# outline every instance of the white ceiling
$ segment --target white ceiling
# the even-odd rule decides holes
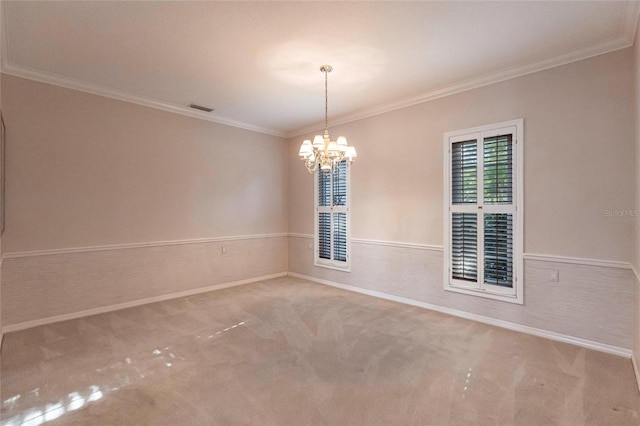
[[[292,136],[321,127],[324,111],[324,80],[318,66],[327,63],[335,68],[329,76],[329,103],[330,125],[344,122],[629,46],[633,39],[640,9],[639,1],[567,2],[209,2],[103,2],[95,1],[49,2],[4,1],[2,65],[3,72],[49,82],[272,134]],[[205,114],[186,108],[191,102],[216,108],[213,113]]]

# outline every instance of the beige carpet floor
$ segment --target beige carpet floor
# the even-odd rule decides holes
[[[221,424],[300,425],[312,424],[351,425],[433,424],[438,425],[611,425],[640,424],[640,398],[629,359],[577,347],[401,304],[386,301],[288,277],[34,328],[7,334],[2,348],[1,387],[3,425],[40,424],[188,425]]]

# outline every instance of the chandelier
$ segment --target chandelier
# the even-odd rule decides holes
[[[331,65],[322,65],[319,70],[325,74],[325,128],[324,135],[316,135],[313,140],[313,144],[310,140],[304,140],[300,147],[299,153],[300,159],[304,161],[305,166],[310,173],[314,173],[319,168],[324,172],[328,172],[340,164],[345,158],[350,164],[357,155],[355,147],[348,145],[346,138],[342,136],[338,137],[336,141],[331,141],[328,130],[328,93],[327,89],[328,75],[333,69]]]

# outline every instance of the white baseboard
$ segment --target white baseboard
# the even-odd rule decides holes
[[[338,283],[326,280],[291,272],[287,275],[294,277],[350,291],[427,309],[504,328],[553,340],[568,343],[587,348],[628,358],[632,357],[632,350],[610,345],[540,329],[506,321],[483,316],[454,309],[431,304],[410,299],[381,292]],[[640,377],[637,370],[636,371],[637,377]]]
[[[138,306],[203,293],[242,285],[275,278],[287,276],[287,272],[273,274],[220,284],[184,291],[146,298],[133,301],[96,308],[34,320],[9,325],[2,327],[2,333],[18,331],[38,326],[100,314]]]
[[[38,326],[95,315],[162,301],[228,288],[289,275],[290,276],[342,289],[435,311],[500,327],[533,335],[625,357],[631,358],[638,383],[640,388],[640,368],[631,350],[536,328],[471,313],[376,291],[334,282],[292,272],[283,272],[274,274],[236,281],[141,299],[133,301],[96,308],[3,326],[0,332],[0,348],[5,333],[18,331]]]

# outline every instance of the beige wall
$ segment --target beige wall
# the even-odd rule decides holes
[[[0,349],[2,344],[3,338],[2,323],[2,308],[1,310],[2,302],[2,261],[2,235],[0,231]],[[3,13],[2,12],[4,9],[4,1],[0,0],[0,58],[2,55],[2,49],[4,48],[4,44],[2,39],[3,29],[2,25],[4,21]],[[2,111],[2,75],[0,72],[0,114]],[[2,171],[0,165],[0,174]],[[2,199],[1,202],[5,202]]]
[[[524,117],[525,252],[622,261],[631,261],[633,217],[605,217],[605,210],[634,209],[634,176],[633,141],[632,50],[624,50],[578,62],[343,125],[329,128],[333,136],[344,135],[358,150],[359,157],[352,167],[352,238],[359,238],[439,245],[443,244],[443,132]],[[312,178],[296,157],[302,136],[290,139],[289,156],[289,231],[295,233],[311,234],[313,230]]]
[[[634,75],[635,89],[634,93],[635,99],[634,111],[635,127],[635,191],[636,209],[640,210],[640,29],[637,28],[633,47],[634,57]],[[634,337],[633,350],[637,379],[640,387],[640,371],[637,364],[640,353],[640,281],[638,281],[640,277],[636,276],[634,290]],[[635,253],[633,262],[636,273],[640,272],[640,218],[636,218],[635,227]]]
[[[1,95],[7,129],[7,188],[6,230],[3,237],[2,326],[18,328],[50,318],[173,295],[287,272],[287,142],[279,138],[3,74]],[[157,242],[181,242],[186,244],[151,244]],[[105,245],[120,247],[103,250]],[[54,254],[38,251],[53,250]]]
[[[634,218],[630,215],[606,217],[605,210],[633,210],[635,194],[633,58],[630,48],[339,126],[330,129],[334,136],[344,135],[357,147],[359,156],[352,168],[352,255],[352,273],[345,273],[314,267],[310,239],[300,235],[289,237],[289,272],[400,297],[528,327],[532,327],[629,351],[633,341],[633,273],[624,265],[633,259]],[[524,117],[524,253],[547,255],[550,259],[525,261],[524,306],[443,291],[442,281],[443,206],[443,132]],[[313,234],[313,212],[312,179],[296,156],[301,137],[289,139],[289,231],[295,234]],[[426,244],[385,246],[371,240]],[[606,260],[599,263],[569,260],[558,257]],[[560,283],[552,283],[550,277],[555,270],[560,272]]]
[[[285,140],[6,75],[1,95],[7,123],[7,229],[2,241],[6,257],[1,291],[5,326],[267,275],[290,271],[552,331],[623,348],[631,347],[632,288],[628,269],[564,266],[542,262],[527,262],[524,307],[442,291],[441,251],[383,246],[359,242],[354,245],[353,274],[313,268],[308,238],[291,237],[283,243],[282,237],[203,242],[176,246],[143,246],[149,242],[279,233],[313,234],[312,179],[296,156],[301,137]],[[634,258],[633,217],[605,217],[605,211],[634,209],[635,187],[634,136],[633,49],[628,49],[331,128],[333,136],[344,135],[358,148],[359,157],[352,169],[352,237],[442,246],[443,199],[442,133],[517,118],[525,118],[525,252],[628,262]],[[140,248],[43,255],[31,251],[140,243]],[[616,319],[611,327],[583,322],[593,314]],[[561,269],[561,283],[554,286],[545,278],[552,269]],[[231,249],[231,257],[221,255],[221,244]]]
[[[7,227],[3,240],[5,252],[11,252],[255,234],[287,232],[287,178],[286,145],[283,139],[89,94],[11,76],[4,75],[2,95],[7,126]]]

